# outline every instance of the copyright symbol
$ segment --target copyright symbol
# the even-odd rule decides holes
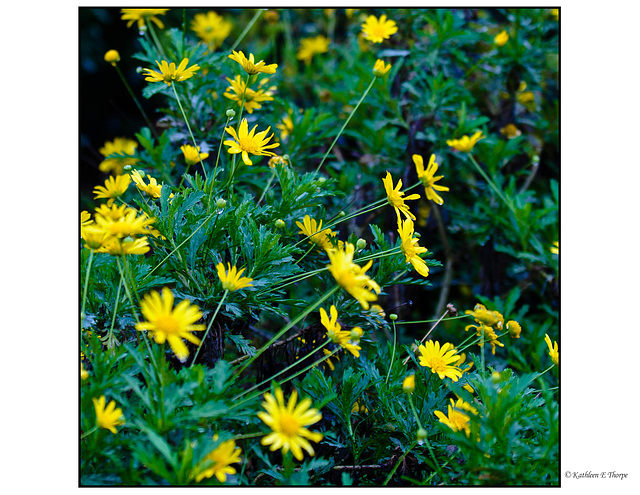
[[[565,477],[568,478],[572,477],[571,476],[571,472],[570,471],[566,471],[565,473]]]

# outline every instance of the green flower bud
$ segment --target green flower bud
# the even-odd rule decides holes
[[[392,321],[396,321],[398,319],[398,315],[393,313],[389,315],[389,319]]]
[[[346,214],[344,211],[340,211],[338,215],[339,217],[343,217],[347,215]]]
[[[281,219],[277,219],[275,222],[275,227],[279,229],[281,229],[285,227],[285,222]]]
[[[235,117],[236,113],[233,109],[229,109],[226,111],[226,115],[229,119],[233,119]]]
[[[420,428],[417,432],[417,436],[418,440],[422,440],[426,439],[428,435],[427,431],[423,428]]]
[[[223,198],[219,198],[216,202],[216,207],[219,209],[224,209],[227,203]]]
[[[356,245],[357,249],[361,250],[365,248],[367,244],[366,240],[362,238],[359,238],[357,241]]]

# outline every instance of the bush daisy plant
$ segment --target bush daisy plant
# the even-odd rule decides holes
[[[554,486],[559,484],[558,178],[558,16],[545,9],[85,9],[87,19],[107,19],[137,29],[133,46],[116,38],[84,68],[98,64],[118,84],[123,83],[130,99],[117,113],[138,124],[135,132],[95,137],[92,167],[101,179],[89,183],[83,163],[79,251],[80,485],[419,486],[517,485]],[[81,35],[81,57],[92,53]]]

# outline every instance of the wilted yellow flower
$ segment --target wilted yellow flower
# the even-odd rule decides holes
[[[164,60],[161,62],[155,61],[161,71],[159,72],[146,68],[142,70],[147,72],[145,79],[146,81],[155,82],[163,82],[169,86],[174,82],[180,82],[185,80],[194,76],[196,71],[201,68],[196,64],[195,64],[188,68],[187,67],[189,59],[184,58],[177,68],[174,62],[168,63]]]
[[[95,196],[94,199],[108,199],[107,204],[109,207],[114,202],[116,198],[124,194],[127,190],[131,182],[131,178],[126,174],[115,177],[111,176],[106,179],[104,186],[96,186],[93,191]]]
[[[240,461],[241,448],[237,447],[234,440],[228,440],[219,444],[219,446],[204,457],[203,463],[208,460],[213,463],[213,465],[200,471],[195,477],[196,483],[205,478],[210,478],[215,475],[218,480],[222,483],[226,482],[227,475],[232,475],[236,473],[236,469],[230,465]],[[214,441],[218,438],[216,434]]]
[[[261,411],[257,413],[258,417],[271,428],[272,432],[261,440],[261,445],[269,445],[271,452],[280,449],[286,454],[290,449],[296,459],[303,461],[302,448],[312,456],[316,454],[308,440],[315,442],[321,441],[323,437],[321,433],[309,431],[306,427],[318,422],[323,417],[319,411],[311,407],[311,399],[307,398],[296,405],[298,395],[297,390],[294,389],[286,406],[281,388],[276,388],[274,397],[271,393],[266,393],[262,405],[266,412]]]
[[[370,15],[362,25],[361,25],[364,38],[375,43],[381,43],[397,32],[398,28],[395,21],[388,19],[386,15],[382,14],[378,20],[375,15]]]
[[[419,255],[428,251],[428,249],[418,245],[418,239],[413,237],[414,233],[414,223],[410,218],[403,221],[398,219],[398,231],[401,242],[401,250],[405,257],[406,262],[410,263],[418,273],[424,277],[428,277],[429,271],[425,261]]]
[[[506,30],[504,30],[494,37],[494,43],[498,46],[502,47],[503,46],[507,43],[509,39],[509,35],[507,34]]]
[[[431,369],[432,373],[437,373],[442,380],[446,377],[450,378],[456,383],[463,373],[457,365],[459,358],[457,351],[452,344],[446,343],[441,347],[438,341],[434,342],[430,340],[424,345],[420,345],[418,349],[420,351],[419,362],[420,365]]]
[[[470,138],[466,135],[462,136],[462,138],[458,139],[447,140],[446,143],[450,146],[459,151],[464,152],[470,152],[478,141],[484,138],[482,131],[476,131]]]
[[[495,356],[496,346],[503,347],[505,346],[497,339],[499,338],[496,333],[493,327],[480,323],[480,326],[473,325],[469,325],[465,327],[465,331],[468,331],[471,327],[471,329],[475,329],[477,336],[482,336],[484,332],[483,340],[482,340],[477,344],[481,347],[483,347],[485,342],[489,342],[492,348],[492,354],[494,354]],[[502,328],[502,323],[500,323],[500,328]]]
[[[449,191],[449,187],[434,184],[439,180],[445,176],[434,176],[438,169],[438,165],[435,161],[435,153],[430,156],[429,162],[426,171],[424,168],[423,158],[421,155],[413,154],[412,158],[416,167],[416,171],[419,179],[425,188],[425,193],[428,200],[431,200],[440,205],[443,204],[443,199],[438,195],[436,191]]]
[[[277,64],[264,65],[266,63],[262,60],[255,64],[254,56],[251,52],[248,60],[242,51],[237,52],[233,49],[233,53],[228,57],[241,65],[247,74],[254,74],[261,73],[274,74],[278,66]]]
[[[227,140],[222,143],[228,147],[227,151],[231,154],[241,154],[242,159],[245,164],[249,166],[253,164],[249,157],[249,153],[258,156],[275,156],[275,154],[267,149],[278,147],[279,143],[266,144],[272,139],[274,134],[267,136],[268,132],[270,131],[270,127],[256,134],[257,123],[249,133],[248,128],[247,120],[243,119],[240,125],[238,133],[231,127],[226,127],[225,131],[231,135],[235,141]]]
[[[233,268],[229,262],[228,265],[228,271],[225,271],[224,264],[220,262],[216,267],[223,289],[232,292],[247,287],[253,286],[251,278],[241,276],[245,269],[245,268],[238,270],[234,264]]]
[[[268,164],[269,168],[275,169],[277,165],[287,166],[287,160],[283,157],[279,156],[275,156],[271,158],[270,157]]]
[[[470,435],[470,417],[468,413],[477,415],[478,411],[472,406],[464,401],[460,398],[458,398],[457,402],[454,403],[453,399],[449,399],[451,403],[448,407],[448,416],[445,416],[441,411],[434,411],[440,422],[450,427],[454,432],[459,431],[464,431],[467,437]]]
[[[504,317],[500,312],[496,311],[487,310],[485,306],[481,304],[476,304],[473,310],[466,310],[465,313],[473,316],[476,320],[478,322],[490,327],[496,326],[498,329],[502,329],[504,322]]]
[[[557,342],[553,341],[553,346],[550,338],[547,333],[546,335],[545,333],[545,341],[549,349],[549,356],[550,356],[553,363],[557,366],[559,365],[559,353],[558,346]]]
[[[349,242],[344,247],[339,245],[337,249],[331,249],[327,251],[331,263],[327,268],[339,285],[353,296],[361,305],[365,309],[369,309],[369,302],[377,300],[377,295],[381,290],[377,283],[364,273],[372,266],[373,259],[362,267],[353,262],[353,257],[355,250],[355,246]]]
[[[223,96],[237,103],[240,107],[244,98],[244,107],[250,115],[255,109],[259,109],[263,106],[259,103],[267,101],[273,101],[273,96],[276,86],[272,86],[266,89],[262,88],[269,82],[268,78],[262,79],[257,90],[247,87],[246,83],[239,74],[233,79],[226,78],[231,85],[227,88]]]
[[[164,8],[152,8],[142,9],[125,8],[121,9],[122,16],[120,20],[128,20],[127,27],[131,27],[135,21],[139,29],[145,27],[145,21],[153,21],[160,29],[164,29],[164,25],[161,20],[156,17],[158,15],[163,15],[170,9]]]
[[[391,68],[392,67],[390,63],[389,64],[385,64],[384,60],[378,59],[375,63],[372,71],[374,76],[379,78],[385,75]]]
[[[129,165],[134,165],[139,159],[134,157],[138,144],[136,141],[121,137],[117,137],[112,141],[107,141],[103,147],[98,150],[106,159],[100,163],[99,168],[102,172],[109,173],[113,175],[122,175],[124,171],[124,166]]]
[[[189,354],[188,349],[184,342],[183,338],[195,344],[200,344],[200,339],[194,336],[191,332],[205,330],[206,326],[202,324],[194,324],[203,317],[197,305],[191,305],[189,300],[183,300],[174,309],[174,296],[169,288],[164,287],[161,294],[156,291],[146,294],[140,304],[142,313],[146,320],[135,325],[137,331],[148,331],[158,344],[163,344],[167,340],[175,355],[181,362],[185,362]]]
[[[97,398],[92,398],[96,414],[96,422],[99,427],[110,431],[115,435],[117,432],[116,426],[123,425],[124,421],[122,417],[122,411],[120,408],[116,408],[116,402],[112,400],[105,408],[106,400],[104,395],[96,399]]]
[[[500,133],[509,139],[513,139],[521,135],[521,132],[514,124],[510,123],[500,129]]]
[[[310,64],[315,54],[327,53],[330,42],[328,38],[322,35],[319,35],[314,37],[304,38],[301,41],[301,45],[296,56],[298,60],[303,60],[306,65]]]
[[[111,49],[113,50],[108,50],[105,54],[104,59],[106,62],[111,63],[112,66],[116,66],[116,63],[120,61],[120,57],[119,53],[115,50]]]
[[[194,18],[191,22],[191,28],[196,34],[200,38],[212,49],[219,47],[230,34],[232,27],[231,23],[215,12],[210,11],[205,14],[201,13],[195,14]]]
[[[520,335],[522,330],[520,325],[517,321],[511,320],[506,323],[506,328],[509,332],[512,337],[515,338],[520,338]]]
[[[208,153],[200,152],[200,147],[195,147],[188,144],[184,144],[180,148],[183,153],[185,160],[186,164],[193,165],[201,162],[199,160],[205,160],[209,155]]]
[[[400,220],[400,213],[404,214],[405,217],[412,220],[416,220],[416,218],[410,211],[408,205],[405,204],[405,200],[413,200],[421,198],[418,194],[414,194],[404,197],[405,193],[400,190],[402,186],[402,181],[400,178],[397,185],[394,189],[393,180],[390,173],[387,171],[386,177],[382,179],[385,190],[387,195],[387,199],[390,205],[393,206],[397,214],[398,220]]]

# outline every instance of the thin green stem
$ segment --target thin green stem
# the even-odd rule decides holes
[[[90,249],[89,260],[88,258],[84,285],[83,292],[83,296],[81,306],[81,328],[85,317],[85,308],[87,296],[88,287],[90,276],[94,251],[93,249]]]
[[[98,426],[94,426],[94,427],[80,437],[80,441],[81,440],[85,438],[91,434],[98,430],[99,427]]]
[[[512,212],[515,218],[518,219],[515,208],[511,200],[504,195],[504,194],[491,179],[475,159],[471,153],[467,153],[470,159],[478,171],[493,190],[498,196]]]
[[[115,67],[118,74],[125,86],[128,92],[134,101],[137,107],[141,113],[145,121],[156,139],[159,139],[154,127],[151,122],[143,108],[126,80],[119,67],[116,62]]]
[[[194,357],[190,366],[191,368],[194,365],[201,349],[203,344],[207,337],[214,321],[219,311],[221,306],[230,291],[226,289],[223,295],[217,306],[212,318],[209,323],[205,333],[198,347]]]
[[[485,330],[484,324],[481,324],[481,334],[480,338],[481,356],[481,368],[480,372],[482,377],[485,378],[485,338],[484,340],[485,335],[484,328]]]
[[[250,358],[248,362],[239,370],[238,374],[240,374],[253,362],[268,348],[294,326],[301,321],[321,304],[335,293],[340,287],[338,284],[328,291],[314,303],[309,306],[301,313],[297,317],[292,320],[275,335],[259,350],[258,350],[254,356]]]
[[[245,82],[241,101],[240,105],[239,114],[238,120],[236,126],[236,134],[239,138],[239,132],[240,126],[242,122],[242,116],[244,108],[244,104],[246,96],[246,91],[249,86],[249,82],[252,75],[248,73]],[[233,154],[232,162],[229,180],[227,186],[227,197],[230,198],[230,191],[232,186],[233,180],[236,170],[236,164],[237,154]]]
[[[246,35],[258,19],[262,13],[263,9],[258,9],[257,11],[237,39],[231,49],[231,51],[234,51],[242,41]]]
[[[147,24],[149,28],[149,31],[155,43],[158,50],[158,53],[162,56],[163,60],[167,58],[165,54],[162,46],[156,34],[155,29],[153,26],[153,23],[149,22]]]
[[[194,146],[198,155],[199,160],[206,180],[207,180],[207,174],[195,139],[190,126],[188,119],[184,110],[181,104],[180,98],[175,87],[175,81],[171,86],[182,114],[187,127]],[[191,164],[187,161],[187,168],[184,173],[180,182],[179,186],[181,186],[184,180],[184,178]]]
[[[124,279],[121,277],[120,282],[119,280],[117,291],[113,312],[112,319],[108,334],[107,344],[107,348],[109,349],[113,348],[113,330],[115,325],[115,321],[120,300],[121,289],[124,283]]]
[[[441,468],[433,451],[427,437],[423,439],[427,446],[437,471],[442,478]],[[424,429],[420,421],[418,416],[417,411],[413,402],[411,394],[408,395],[410,405],[415,418],[420,429]]]
[[[395,356],[396,348],[397,330],[395,325],[395,321],[392,321],[393,331],[393,349],[391,358],[387,375],[385,380],[385,384],[388,384],[388,382],[391,372]]]
[[[357,104],[343,125],[333,142],[325,154],[322,160],[316,169],[315,173],[317,173],[320,169],[344,130],[353,116],[356,112],[360,105],[363,101],[375,82],[377,78],[375,75],[373,79],[365,91]]]
[[[461,315],[453,317],[437,319],[425,320],[403,321],[397,321],[396,323],[397,325],[418,324],[427,323],[431,323],[443,320],[444,321],[466,318],[471,317],[468,315]]]
[[[274,169],[271,176],[268,181],[264,189],[263,190],[261,195],[257,202],[258,206],[262,200],[263,199],[271,184],[276,175],[276,173],[275,169]]]
[[[218,151],[211,184],[209,195],[209,201],[208,208],[207,212],[209,212],[209,208],[211,203],[211,197],[213,190],[213,183],[217,174],[217,170],[219,162],[226,129],[231,118],[227,117],[227,120],[223,128],[222,134],[220,139]]]
[[[406,452],[405,451],[401,457],[400,457],[395,465],[383,483],[383,487],[387,485],[406,456],[417,444],[417,440],[414,440]]]
[[[250,388],[246,390],[234,397],[231,401],[234,402],[239,399],[243,397],[252,391],[258,388],[274,379],[282,374],[286,373],[289,370],[297,366],[318,351],[323,348],[330,343],[330,340],[326,340],[323,344],[316,348],[310,351],[310,352],[287,367],[268,378]]]

